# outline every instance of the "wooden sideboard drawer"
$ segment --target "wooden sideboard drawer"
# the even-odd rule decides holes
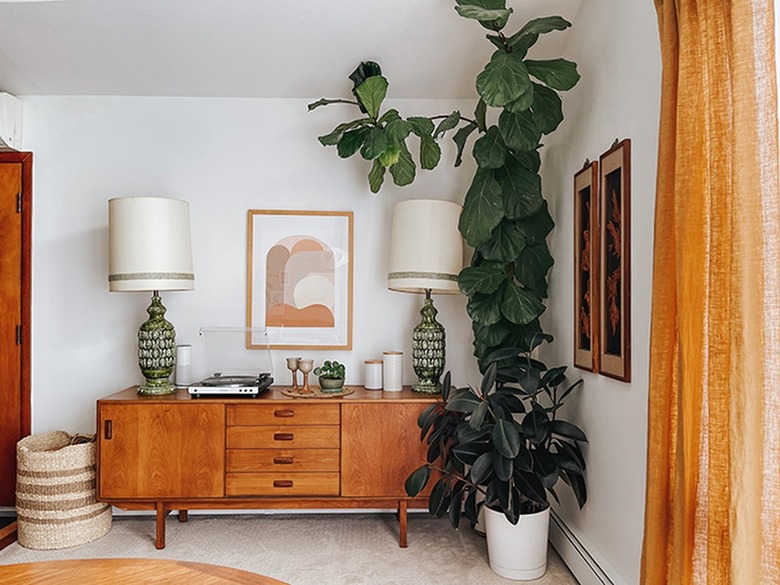
[[[340,450],[334,449],[228,449],[227,453],[226,472],[339,472],[340,466]]]
[[[289,449],[340,449],[340,426],[332,426],[313,425],[305,426],[294,426],[227,426],[227,449],[272,449],[276,448]]]
[[[336,425],[340,424],[340,404],[269,404],[245,405],[227,405],[227,422],[228,426],[241,425]]]
[[[339,496],[340,480],[339,472],[330,473],[226,473],[226,496],[288,496],[292,495],[305,496]]]

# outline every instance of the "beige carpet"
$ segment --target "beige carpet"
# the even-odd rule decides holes
[[[167,519],[167,547],[159,552],[154,547],[154,521],[152,517],[119,517],[114,519],[111,532],[98,541],[69,549],[53,551],[37,551],[26,549],[15,543],[0,552],[0,564],[84,558],[135,557],[185,560],[229,566],[258,573],[297,585],[405,585],[411,583],[427,585],[486,585],[515,583],[493,574],[488,565],[485,540],[468,529],[452,530],[446,520],[435,520],[424,514],[409,514],[409,547],[401,550],[397,543],[397,524],[392,514],[282,514],[276,515],[191,515],[188,523],[180,524],[174,515]],[[541,579],[529,583],[536,585],[573,585],[577,583],[551,548],[547,574]]]

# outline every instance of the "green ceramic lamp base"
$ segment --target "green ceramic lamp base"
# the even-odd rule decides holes
[[[421,311],[422,321],[413,329],[413,345],[412,349],[413,367],[415,373],[418,377],[418,382],[411,387],[413,391],[426,394],[437,394],[442,391],[440,380],[444,370],[445,358],[445,329],[435,318],[438,312],[434,307],[430,289],[426,289],[426,297]]]
[[[154,291],[150,306],[146,309],[150,318],[140,326],[138,333],[138,358],[141,371],[145,378],[145,383],[138,388],[138,395],[162,395],[175,393],[177,389],[169,380],[174,368],[175,344],[175,330],[173,325],[164,318],[166,310],[162,303],[158,291]]]

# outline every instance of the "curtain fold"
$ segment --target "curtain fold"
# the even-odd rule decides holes
[[[663,66],[656,205],[651,330],[647,486],[641,577],[642,584],[780,584],[780,337],[780,213],[778,187],[777,102],[775,72],[774,17],[772,1],[656,0]]]

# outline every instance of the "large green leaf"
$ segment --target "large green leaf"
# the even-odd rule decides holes
[[[434,137],[438,138],[444,134],[448,131],[454,129],[459,124],[461,117],[459,111],[454,111],[439,123],[434,132]]]
[[[514,113],[520,112],[528,110],[531,106],[533,102],[534,98],[534,91],[528,91],[521,95],[521,97],[516,100],[509,103],[504,106],[507,111]]]
[[[442,477],[434,486],[429,497],[429,511],[431,515],[437,518],[442,518],[446,514],[450,504],[451,498],[451,486],[446,477]]]
[[[544,201],[541,191],[541,178],[537,174],[530,171],[521,164],[514,156],[510,155],[503,168],[496,171],[496,176],[502,188],[504,212],[507,218],[511,220],[518,220],[535,214],[540,208]]]
[[[463,5],[461,6],[456,6],[456,10],[460,16],[482,22],[506,21],[513,9],[487,9],[473,5]]]
[[[528,151],[514,152],[513,155],[523,166],[534,173],[538,173],[541,166],[541,159],[538,149]]]
[[[498,479],[505,482],[511,478],[514,470],[513,459],[504,456],[497,451],[493,451],[493,462],[494,470]]]
[[[370,130],[366,128],[360,128],[358,129],[345,132],[337,145],[337,151],[340,158],[347,158],[355,154],[362,145]]]
[[[547,135],[555,130],[563,120],[562,102],[556,91],[542,85],[534,83],[534,87],[532,108],[536,125],[543,135]]]
[[[459,412],[469,414],[473,412],[482,401],[479,397],[475,396],[470,390],[466,392],[458,392],[452,395],[451,396],[446,405],[446,410],[454,412]]]
[[[361,118],[353,121],[340,124],[330,133],[326,135],[318,137],[318,141],[324,146],[330,146],[338,144],[346,131],[363,126],[371,122],[369,118]]]
[[[475,442],[459,443],[454,446],[452,450],[452,454],[465,464],[468,465],[472,465],[478,457],[489,450],[489,444],[486,440],[481,442]]]
[[[420,140],[420,163],[422,168],[428,170],[434,169],[440,161],[441,155],[441,149],[439,145],[431,136],[425,135]]]
[[[507,151],[497,126],[491,126],[484,135],[475,142],[473,150],[473,154],[478,166],[482,168],[496,169],[504,165],[506,159]]]
[[[488,413],[489,403],[486,401],[482,401],[473,412],[469,420],[469,424],[473,429],[478,430],[480,429],[487,413]]]
[[[368,115],[373,119],[377,118],[381,105],[386,96],[388,87],[388,80],[381,76],[374,76],[367,79],[357,87],[355,91],[360,102],[364,107]]]
[[[496,346],[501,345],[504,340],[508,337],[511,331],[512,324],[503,319],[491,325],[482,325],[477,322],[474,331],[475,339],[483,343],[488,346]]]
[[[399,143],[400,151],[398,161],[394,165],[390,167],[390,172],[393,178],[394,183],[399,186],[404,186],[410,184],[414,179],[416,171],[414,162],[405,143]]]
[[[456,0],[456,4],[459,6],[470,6],[468,5],[479,7],[486,9],[497,10],[506,8],[506,0]]]
[[[500,221],[504,214],[501,188],[494,176],[493,171],[485,169],[477,169],[474,178],[465,198],[463,211],[460,216],[459,229],[470,246],[475,247],[480,245],[488,239],[493,229]]]
[[[473,482],[478,485],[482,485],[489,479],[493,472],[493,467],[492,452],[486,452],[478,457],[472,466],[470,474]]]
[[[560,16],[550,16],[530,20],[516,33],[507,39],[507,43],[513,51],[517,52],[524,56],[529,48],[535,44],[540,34],[545,34],[557,30],[564,30],[572,25]]]
[[[501,313],[510,321],[517,324],[527,324],[544,312],[545,307],[535,295],[511,282],[508,282],[504,287],[502,298]]]
[[[471,319],[479,324],[486,325],[491,325],[501,321],[501,313],[500,308],[501,298],[497,295],[474,294],[469,300],[467,304],[467,311]]]
[[[518,455],[520,447],[520,436],[515,426],[514,422],[503,419],[499,419],[496,424],[493,430],[492,437],[496,451],[505,457],[512,459]]]
[[[545,279],[547,273],[554,263],[554,261],[545,242],[530,246],[526,246],[519,255],[516,262],[516,275],[519,280],[525,284],[532,284],[541,279]]]
[[[411,132],[411,126],[407,121],[400,119],[395,119],[390,121],[389,121],[385,127],[385,133],[388,139],[392,143],[398,143],[403,141],[408,137]]]
[[[368,175],[369,186],[372,193],[376,193],[380,190],[384,180],[385,168],[379,161],[377,158],[372,162],[372,167]]]
[[[578,441],[587,442],[587,438],[584,432],[580,428],[573,424],[562,420],[556,420],[551,422],[550,431],[565,437]]]
[[[534,121],[531,111],[513,112],[505,110],[499,115],[498,125],[505,144],[512,149],[522,151],[528,151],[536,149],[542,136]]]
[[[535,470],[540,477],[545,488],[550,489],[557,483],[559,470],[557,462],[555,457],[540,445],[537,449],[533,451],[535,466]]]
[[[465,483],[461,481],[456,483],[452,492],[448,515],[450,524],[454,529],[458,529],[462,512],[464,495],[464,489]]]
[[[431,470],[427,465],[423,465],[411,473],[407,478],[405,482],[405,492],[411,497],[416,497],[426,486],[431,475]]]
[[[519,56],[501,51],[496,51],[490,61],[476,78],[476,87],[481,98],[489,105],[495,107],[502,107],[511,102],[518,100],[523,94],[532,90],[529,73],[523,61]]]
[[[526,60],[525,64],[530,75],[541,81],[549,87],[556,90],[567,91],[576,85],[580,78],[576,63],[561,58],[550,60]]]
[[[539,210],[531,216],[520,220],[519,225],[525,235],[528,246],[545,242],[547,235],[551,232],[555,225],[549,213],[547,203],[544,201]]]
[[[537,445],[543,443],[547,438],[549,431],[549,420],[547,415],[539,405],[535,404],[532,410],[524,416],[521,425],[523,436],[529,441]]]
[[[434,123],[429,118],[421,117],[410,117],[406,119],[412,130],[418,137],[428,136],[432,136],[434,129]]]
[[[457,168],[462,162],[462,157],[466,142],[471,133],[478,127],[473,123],[471,123],[462,127],[453,135],[453,140],[457,148],[456,157],[454,165]]]
[[[477,293],[490,294],[496,291],[500,285],[507,277],[505,271],[504,265],[496,262],[488,262],[476,267],[467,267],[461,270],[458,276],[458,282],[460,290],[465,294],[470,297]]]
[[[387,146],[385,150],[378,158],[379,162],[385,167],[389,167],[397,163],[400,157],[401,147],[397,144],[392,144],[392,143]]]
[[[362,157],[367,160],[372,160],[380,156],[386,149],[388,145],[387,138],[383,130],[377,127],[372,127],[365,137],[360,152]]]
[[[513,261],[517,258],[526,243],[524,235],[516,223],[505,219],[494,230],[490,239],[479,248],[479,252],[488,260],[500,261],[505,263]]]

